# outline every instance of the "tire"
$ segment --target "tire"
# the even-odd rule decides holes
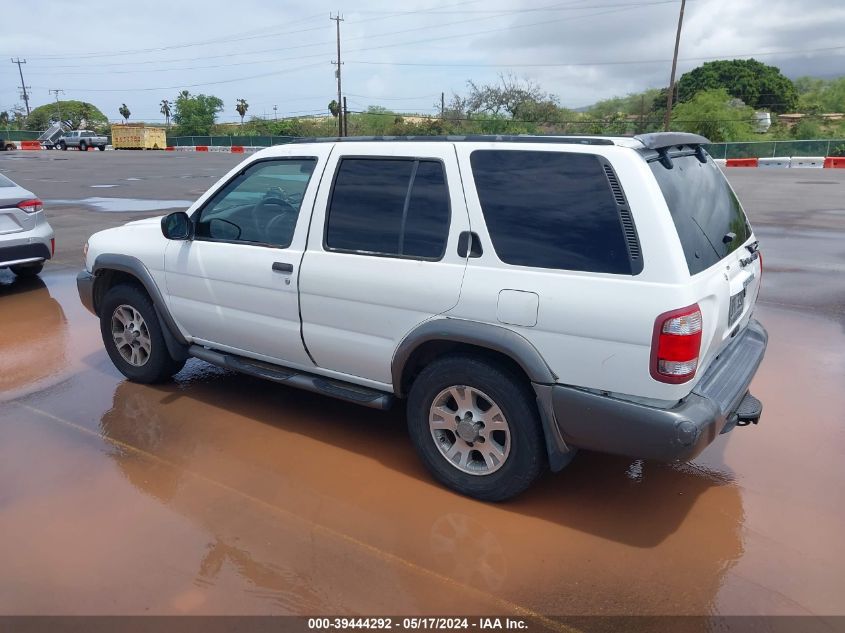
[[[24,278],[30,278],[38,275],[42,270],[44,265],[43,263],[44,262],[32,265],[11,266],[10,269],[17,277]]]
[[[132,284],[119,284],[108,290],[100,307],[100,328],[105,348],[115,367],[130,381],[147,384],[164,382],[180,371],[184,365],[184,361],[177,361],[170,356],[162,333],[162,329],[152,303],[146,292]],[[113,326],[117,330],[116,334],[123,334],[124,345],[119,348],[113,333]],[[120,323],[128,324],[127,328],[122,332],[117,329]],[[136,319],[139,314],[141,320]]]
[[[16,146],[13,144],[6,144],[5,146],[5,150],[8,151],[12,151],[16,150]]]
[[[105,151],[106,147],[105,145],[102,145],[98,146],[99,151]]]
[[[58,145],[58,146],[62,151],[66,151],[67,150],[67,146],[65,142],[64,141],[60,141]]]
[[[485,501],[503,501],[523,492],[540,474],[546,466],[546,449],[535,399],[525,379],[515,375],[505,367],[470,355],[455,355],[442,358],[425,367],[411,387],[407,405],[407,417],[410,436],[420,458],[438,481],[461,494]],[[458,465],[450,460],[444,453],[459,450]],[[440,417],[432,410],[438,404],[448,414]],[[462,398],[466,408],[461,407],[451,393],[455,393]],[[498,407],[504,419],[496,414],[493,407]],[[470,407],[476,414],[468,418]],[[433,427],[430,420],[438,420]]]
[[[88,148],[86,143],[84,141],[79,143],[79,151],[86,152]]]

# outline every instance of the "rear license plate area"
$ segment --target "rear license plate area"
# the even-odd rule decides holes
[[[735,294],[730,297],[729,316],[729,320],[728,318],[729,325],[733,325],[743,312],[746,293],[746,288],[743,288],[741,291]]]

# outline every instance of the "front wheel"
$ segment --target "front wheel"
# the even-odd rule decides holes
[[[97,148],[101,151],[105,151],[106,147],[105,145],[101,145]]]
[[[63,141],[62,140],[59,144],[59,148],[63,151],[67,150],[67,146],[65,142]]]
[[[420,457],[438,481],[462,494],[486,501],[502,501],[521,493],[538,477],[546,464],[546,450],[535,401],[527,381],[501,365],[472,356],[456,355],[445,357],[427,366],[414,381],[409,395],[407,416],[410,436]]]
[[[102,338],[108,354],[116,368],[131,381],[142,383],[155,383],[167,380],[182,369],[184,362],[173,359],[168,351],[157,315],[150,299],[144,291],[135,285],[121,284],[112,288],[107,292],[100,308],[100,326]]]
[[[80,142],[79,146],[79,150],[83,152],[87,151],[87,144],[84,142]]]

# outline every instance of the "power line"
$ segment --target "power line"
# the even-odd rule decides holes
[[[440,68],[531,68],[535,67],[543,68],[619,65],[663,64],[672,61],[668,59],[649,59],[647,60],[606,60],[579,62],[549,63],[529,63],[509,64],[487,63],[438,63],[416,62],[388,62],[365,60],[351,60],[349,64],[400,66],[435,67]],[[837,46],[811,49],[797,49],[776,51],[736,53],[710,56],[686,57],[679,57],[678,61],[705,61],[735,58],[825,52],[844,50],[845,46]]]
[[[612,10],[541,22],[519,25],[511,25],[489,30],[471,33],[463,33],[437,38],[389,44],[375,47],[357,48],[352,51],[363,51],[461,37],[526,27],[599,16],[646,6],[672,4],[679,0],[652,0],[654,1],[622,5],[598,5],[606,7],[617,7]],[[312,42],[306,44],[259,50],[229,53],[217,55],[186,58],[171,60],[144,61],[107,64],[98,64],[98,69],[104,66],[123,66],[133,64],[168,63],[183,61],[192,61],[231,57],[273,52],[279,52],[326,45],[331,42]],[[378,38],[400,35],[423,30],[430,30],[431,26],[421,26],[412,28],[347,38],[346,41],[372,40]],[[505,17],[510,14],[505,10],[501,10],[490,16],[460,20],[440,24],[441,27],[453,26],[466,23]],[[543,6],[534,10],[556,10],[561,4]],[[90,66],[68,65],[58,65],[51,68],[85,68]],[[317,30],[319,27],[302,30],[274,34],[281,35]],[[590,6],[574,7],[580,10],[596,8]]]

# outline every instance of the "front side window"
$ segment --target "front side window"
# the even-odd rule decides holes
[[[496,253],[503,262],[515,265],[553,269],[623,274],[632,274],[632,268],[616,203],[601,162],[595,155],[560,152],[509,150],[476,150],[471,155],[472,172],[484,217]]]
[[[196,225],[195,234],[196,238],[215,241],[242,242],[285,248],[291,243],[304,193],[317,162],[313,157],[262,161],[253,164],[217,192],[201,210]]]
[[[325,239],[327,249],[362,253],[426,259],[440,259],[443,255],[448,237],[450,212],[448,188],[442,163],[434,160],[379,158],[344,158],[338,168],[328,212]]]

